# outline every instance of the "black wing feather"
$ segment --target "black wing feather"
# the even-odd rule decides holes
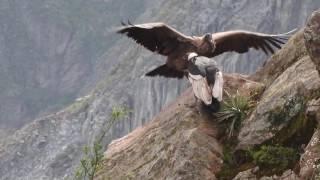
[[[163,65],[162,65],[147,73],[146,72],[146,76],[153,76],[151,77],[158,76],[163,76],[169,78],[178,78],[180,79],[184,77],[185,73],[169,67],[165,64]]]
[[[272,53],[271,54],[275,53],[275,49],[280,49],[282,44],[289,39],[290,35],[288,35],[292,33],[296,30],[294,30],[284,34],[272,35],[259,33],[246,31],[228,31],[224,32],[216,33],[212,35],[214,40],[216,44],[216,48],[214,52],[206,55],[209,57],[213,57],[221,54],[225,52],[234,51],[240,53],[244,53],[248,52],[250,48],[255,48],[253,49],[262,50],[266,54]]]
[[[143,46],[149,50],[166,56],[170,55],[175,50],[179,47],[179,45],[187,43],[188,45],[192,45],[191,41],[191,37],[185,35],[179,32],[167,25],[163,23],[149,23],[145,24],[135,25],[129,24],[117,31],[117,33],[124,34],[136,41],[139,44]]]

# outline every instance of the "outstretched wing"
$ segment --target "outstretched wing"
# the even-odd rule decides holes
[[[243,53],[247,52],[251,48],[258,50],[262,50],[265,54],[274,53],[276,49],[280,49],[282,44],[284,44],[288,40],[290,36],[295,30],[291,31],[283,34],[273,35],[254,32],[244,31],[230,31],[215,33],[212,36],[212,37],[216,44],[216,48],[214,52],[207,55],[209,57],[213,57],[221,54],[225,52],[234,51],[239,53]]]
[[[179,71],[175,69],[169,67],[165,64],[163,65],[162,65],[154,69],[146,74],[146,76],[152,76],[150,77],[158,76],[162,76],[168,78],[178,78],[180,79],[184,77],[184,73],[183,71]]]
[[[117,31],[117,33],[124,34],[130,38],[134,39],[137,43],[143,46],[152,52],[156,52],[162,55],[168,56],[181,45],[192,46],[192,38],[183,34],[179,32],[173,28],[163,23],[150,23],[135,25],[129,24],[127,25],[123,23],[124,27]]]

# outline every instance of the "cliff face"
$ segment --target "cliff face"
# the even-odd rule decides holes
[[[94,68],[98,58],[117,40],[111,32],[110,27],[118,24],[121,16],[135,18],[138,14],[144,8],[143,1],[139,0],[130,1],[126,0],[121,2],[112,0],[106,1],[98,0],[90,2],[80,0],[72,2],[67,2],[59,0],[54,2],[45,0],[17,1],[1,0],[0,5],[0,92],[0,101],[3,103],[0,107],[0,128],[18,128],[42,114],[48,114],[48,112],[53,112],[70,103],[81,94],[86,93],[93,88],[86,85],[90,84],[94,87],[96,81],[92,76],[96,72]]]
[[[4,98],[11,97],[13,99],[1,101],[6,103],[2,115],[17,115],[12,121],[28,115],[15,109],[21,101],[9,93],[22,92],[21,97],[30,97],[22,93],[30,92],[20,88],[20,84],[30,85],[36,84],[35,89],[41,85],[50,90],[61,91],[64,100],[68,92],[73,96],[83,89],[92,89],[91,85],[98,81],[100,82],[89,95],[80,99],[58,113],[39,118],[28,124],[0,143],[0,175],[2,179],[61,179],[73,173],[75,167],[79,162],[83,145],[92,143],[96,136],[101,134],[102,126],[109,117],[111,106],[125,104],[133,110],[129,118],[117,124],[107,136],[103,143],[106,144],[115,138],[119,138],[149,120],[166,104],[180,94],[187,86],[185,81],[169,80],[160,78],[150,79],[141,77],[144,73],[163,62],[162,57],[156,56],[148,52],[125,39],[115,40],[109,39],[111,35],[105,37],[110,44],[103,46],[107,51],[92,61],[85,61],[91,57],[81,54],[90,50],[87,43],[76,45],[82,40],[77,33],[73,34],[67,25],[57,25],[45,19],[34,23],[43,22],[39,26],[49,26],[48,31],[56,31],[57,36],[51,37],[47,31],[43,37],[37,33],[33,36],[34,40],[28,42],[36,42],[32,46],[42,48],[41,42],[54,43],[49,52],[53,54],[48,64],[44,63],[40,57],[36,62],[31,61],[22,76],[26,78],[22,83],[12,84],[20,90],[12,88],[1,92],[5,92]],[[251,2],[243,0],[235,2],[227,0],[217,1],[188,1],[145,1],[140,14],[133,12],[125,14],[125,9],[142,4],[137,1],[121,1],[123,6],[110,6],[111,9],[121,9],[119,16],[128,17],[137,17],[135,22],[164,21],[185,33],[191,34],[227,30],[233,28],[240,28],[265,32],[283,32],[302,24],[312,9],[319,6],[320,1],[290,2],[282,2],[274,0],[257,2]],[[261,64],[266,57],[262,57],[261,53],[253,53],[242,56],[236,55],[227,55],[217,58],[227,71],[252,72]],[[12,13],[10,8],[22,8],[17,10],[13,19],[35,17],[37,13],[24,14],[26,7],[31,6],[31,2],[3,1],[3,3],[14,3],[9,7],[5,4],[0,8],[9,8],[8,14]],[[276,78],[285,70],[266,66],[256,81],[270,77]],[[298,62],[302,48],[294,49],[295,45],[284,55],[274,56],[285,60],[287,55],[295,57],[292,62]],[[4,62],[1,67],[11,66],[18,68],[17,72],[24,72],[17,66],[23,58],[20,53],[20,61],[8,60],[8,58],[0,58]],[[30,18],[29,23],[23,25],[30,28],[30,32],[37,32],[46,30],[33,24]],[[89,19],[90,23],[103,21],[108,17],[118,22],[112,13],[97,19]],[[206,137],[206,133],[197,131],[189,137]],[[46,90],[42,97],[41,91],[33,96],[48,98]],[[6,53],[8,57],[21,51],[7,53],[0,50],[1,56]],[[302,64],[310,69],[310,62],[306,58]],[[198,116],[193,110],[181,109],[185,112]],[[38,74],[27,70],[38,66]],[[197,128],[206,120],[200,123],[194,122],[191,127]],[[8,73],[3,78],[14,77],[4,68],[3,72]],[[110,1],[103,2],[117,5],[120,1]],[[31,78],[41,78],[30,82],[28,73],[32,74]],[[285,61],[285,69],[293,64]],[[7,108],[12,103],[14,108],[10,112]],[[5,37],[11,37],[12,33],[8,30]],[[39,49],[36,54],[40,54],[46,50]],[[51,100],[45,99],[42,107]],[[59,58],[61,54],[66,53],[65,58]],[[86,38],[89,33],[85,33],[81,38]],[[59,100],[55,95],[52,101]],[[104,39],[99,36],[92,39]],[[96,55],[96,51],[92,49],[92,54]],[[250,137],[242,133],[241,137]],[[188,160],[189,156],[180,156]],[[1,47],[8,43],[0,43]],[[26,102],[42,102],[36,100]],[[216,137],[209,137],[210,141]],[[96,44],[95,40],[89,42]],[[32,103],[30,107],[37,106]],[[101,7],[99,2],[96,7]],[[218,152],[213,155],[218,157]],[[163,143],[160,147],[166,147]],[[20,20],[15,25],[20,24]],[[300,42],[301,38],[296,40]],[[12,42],[8,40],[4,42]],[[312,74],[312,78],[316,77]]]

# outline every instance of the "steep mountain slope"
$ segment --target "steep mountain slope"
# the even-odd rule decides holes
[[[162,78],[149,79],[140,77],[153,66],[163,63],[159,56],[155,56],[125,39],[117,41],[112,41],[112,45],[96,63],[92,68],[98,71],[88,78],[91,81],[82,83],[83,79],[79,82],[77,78],[76,82],[89,89],[91,84],[95,84],[95,81],[101,80],[91,93],[60,112],[38,119],[22,128],[0,145],[0,175],[2,179],[59,179],[71,175],[80,158],[83,144],[91,144],[97,135],[101,134],[102,126],[109,117],[111,106],[125,104],[132,109],[132,115],[127,119],[117,124],[104,141],[105,145],[112,139],[120,137],[146,122],[155,114],[160,111],[161,107],[172,100],[185,89],[187,85],[184,81],[162,79]],[[200,34],[208,31],[223,30],[234,28],[242,28],[252,30],[257,29],[264,32],[278,32],[290,29],[298,24],[303,24],[303,20],[311,10],[319,5],[320,1],[312,1],[289,3],[274,0],[254,2],[225,0],[221,1],[193,1],[149,1],[145,2],[146,11],[139,15],[135,22],[158,21],[164,21],[186,33],[196,32]],[[261,63],[263,58],[251,54],[242,56],[222,56],[220,62],[225,65],[225,70],[235,71],[252,71]],[[228,57],[228,61],[222,60]],[[76,69],[75,72],[83,72]],[[242,65],[236,66],[237,62]]]
[[[85,85],[90,84],[94,84],[93,74],[96,72],[94,68],[99,57],[117,40],[113,35],[110,27],[120,23],[121,16],[134,18],[144,9],[143,0],[132,0],[119,1],[111,0],[105,1],[101,0],[89,1],[91,2],[81,0],[73,1],[46,1],[33,0],[29,1],[1,0],[0,5],[0,97],[2,104],[0,107],[0,128],[18,128],[38,116],[38,115],[54,111],[73,101],[79,94],[87,92],[93,88]]]
[[[105,76],[118,76],[115,66],[122,69],[125,64],[132,67],[129,72],[123,72],[129,77],[139,77],[153,66],[163,63],[153,59],[161,59],[151,54],[124,40],[119,41],[119,36],[114,36],[114,30],[121,20],[130,19],[135,22],[163,21],[188,34],[199,34],[238,28],[271,33],[283,32],[301,26],[308,15],[315,8],[320,6],[320,1],[310,0],[303,2],[297,0],[285,2],[273,0],[250,2],[246,0],[236,1],[229,0],[211,1],[163,1],[127,0],[123,1],[109,0],[97,0],[88,2],[81,0],[70,2],[60,1],[44,1],[34,0],[26,2],[2,0],[0,4],[1,9],[0,58],[0,99],[4,105],[0,106],[0,127],[19,127],[42,114],[54,111],[68,104],[80,95],[92,90],[98,81],[103,80]],[[139,95],[135,96],[129,95],[132,100],[135,112],[134,120],[149,119],[165,104],[178,95],[186,86],[177,81],[155,80],[141,80],[134,78],[133,87],[130,82],[130,94],[136,94],[141,91],[148,94],[146,103],[142,103]],[[227,72],[253,73],[264,61],[267,57],[259,53],[252,53],[242,56],[236,55],[217,57]],[[153,98],[157,102],[150,106]],[[164,90],[155,92],[154,90],[160,88]],[[109,84],[111,88],[117,84]],[[146,88],[141,90],[141,86]],[[122,56],[117,55],[121,52]],[[105,55],[101,56],[105,51]]]

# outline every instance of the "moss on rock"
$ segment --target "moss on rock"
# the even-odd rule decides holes
[[[299,156],[298,151],[292,148],[280,146],[274,146],[262,145],[261,148],[255,151],[251,152],[251,154],[255,164],[257,165],[264,174],[278,174],[291,167],[299,158]]]
[[[290,97],[287,99],[282,107],[277,107],[272,111],[268,112],[269,114],[268,120],[271,122],[273,126],[275,125],[277,126],[285,122],[287,122],[294,118],[295,118],[300,115],[299,114],[305,110],[305,105],[304,98],[300,96],[293,96],[295,97]]]

